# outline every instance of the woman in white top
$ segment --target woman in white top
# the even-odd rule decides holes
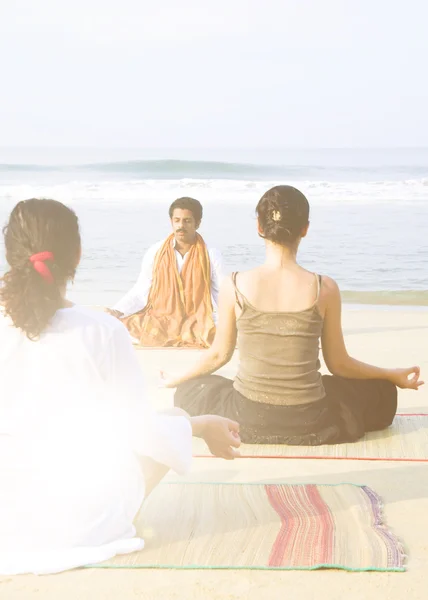
[[[187,472],[191,462],[191,434],[204,438],[215,456],[232,459],[240,443],[237,423],[217,416],[158,415],[152,409],[145,393],[142,375],[126,329],[114,317],[71,304],[65,298],[67,283],[73,279],[80,259],[81,247],[77,216],[68,208],[55,201],[33,199],[17,204],[4,231],[7,263],[11,266],[0,285],[0,574],[50,573],[106,560],[118,553],[130,552],[143,548],[143,540],[137,537],[133,522],[144,498],[170,467],[180,474]]]

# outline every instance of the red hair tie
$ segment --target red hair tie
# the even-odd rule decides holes
[[[32,262],[33,267],[42,277],[47,283],[51,284],[55,281],[49,268],[44,262],[48,260],[52,261],[54,260],[54,256],[52,252],[43,252],[32,255],[29,260]]]

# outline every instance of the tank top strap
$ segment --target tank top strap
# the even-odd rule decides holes
[[[317,295],[316,297],[315,304],[318,303],[320,295],[322,282],[322,276],[318,274],[315,274],[317,282]]]
[[[235,292],[235,297],[237,305],[238,303],[239,308],[243,309],[243,297],[241,293],[239,291],[237,287],[236,279],[238,274],[238,272],[233,272],[232,275],[232,280]]]

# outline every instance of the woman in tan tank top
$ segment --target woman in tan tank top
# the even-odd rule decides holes
[[[224,416],[239,421],[242,441],[252,443],[281,443],[309,445],[355,441],[366,432],[388,427],[394,418],[397,406],[397,387],[416,389],[421,385],[419,366],[403,369],[383,369],[363,363],[349,356],[345,347],[341,324],[341,299],[337,284],[333,279],[311,273],[298,264],[296,258],[300,242],[307,234],[309,226],[309,203],[301,192],[290,186],[276,186],[263,195],[256,208],[259,235],[266,241],[266,259],[263,265],[246,272],[236,273],[224,281],[220,294],[218,327],[214,343],[194,368],[183,376],[165,382],[170,387],[177,387],[174,402],[192,415],[210,413]],[[232,358],[237,338],[240,357],[238,373],[233,381],[212,374]],[[320,376],[319,343],[327,366],[332,375]]]

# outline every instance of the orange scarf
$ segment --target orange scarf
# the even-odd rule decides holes
[[[180,276],[178,271],[173,243],[174,235],[171,234],[156,254],[153,270],[153,278],[146,307],[141,311],[122,319],[132,336],[140,341],[140,345],[154,347],[185,347],[206,348],[211,345],[215,332],[211,296],[211,269],[208,251],[204,241],[199,234],[189,251]]]

